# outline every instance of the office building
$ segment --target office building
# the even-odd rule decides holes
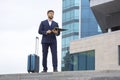
[[[85,38],[84,38],[77,40],[72,41],[70,47],[70,53],[72,56],[73,63],[72,61],[73,66],[73,70],[120,70],[120,22],[119,24],[120,18],[120,0],[92,0],[90,1],[91,7],[92,9],[100,26],[102,30],[103,34],[101,34]]]
[[[97,22],[94,15],[93,14],[90,7],[90,3],[89,0],[63,0],[62,9],[63,9],[62,12],[63,13],[62,16],[62,28],[68,29],[67,31],[63,31],[62,34],[62,71],[73,70],[71,62],[72,60],[70,59],[72,59],[70,55],[69,56],[69,52],[70,42],[73,40],[75,40],[83,38],[90,36],[97,35],[95,34],[100,34],[101,32],[101,31]]]

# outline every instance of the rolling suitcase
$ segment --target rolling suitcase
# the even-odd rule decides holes
[[[39,45],[38,41],[39,43],[39,38],[37,36],[36,38],[35,50],[35,54],[32,54],[28,55],[27,69],[28,73],[32,72],[33,73],[37,72],[38,74],[39,70],[39,62],[38,49],[38,43]]]

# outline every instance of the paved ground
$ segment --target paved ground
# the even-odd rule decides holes
[[[0,75],[0,80],[120,80],[120,71],[69,71],[65,72],[55,72],[41,73],[33,73],[19,74],[12,74]]]

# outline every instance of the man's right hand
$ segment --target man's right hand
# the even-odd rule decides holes
[[[49,34],[53,31],[49,30],[45,33],[48,34]]]

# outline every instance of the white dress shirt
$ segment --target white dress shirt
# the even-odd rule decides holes
[[[49,26],[51,26],[52,22],[52,20],[48,20]]]

